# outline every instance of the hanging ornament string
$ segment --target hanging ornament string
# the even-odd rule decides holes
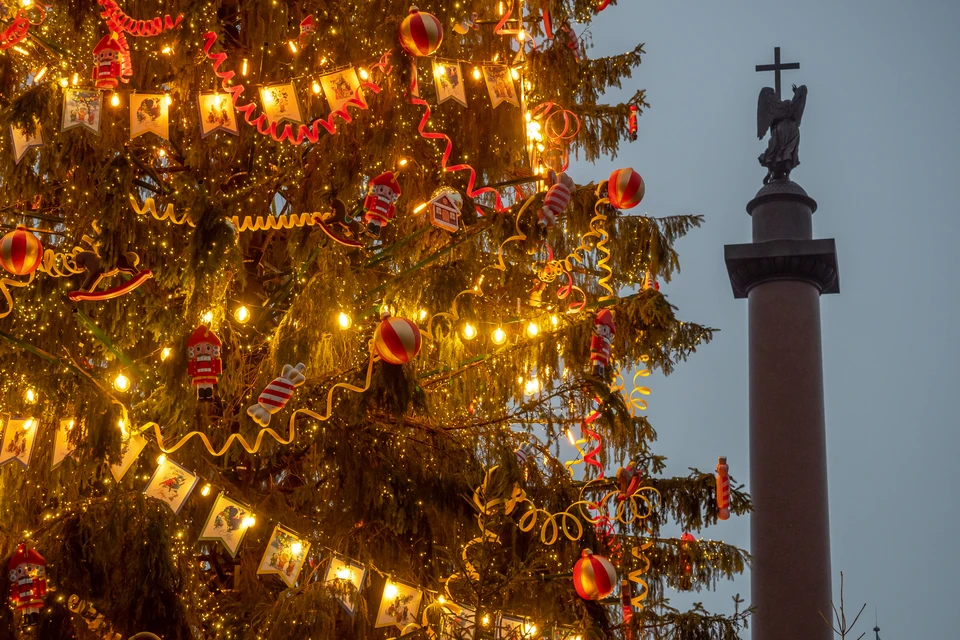
[[[136,37],[151,37],[156,36],[166,31],[178,28],[184,17],[181,13],[174,19],[170,15],[158,16],[148,20],[137,20],[124,13],[114,0],[97,0],[104,10],[100,14],[105,20],[112,31],[128,33]]]
[[[288,214],[276,216],[245,216],[241,219],[238,215],[225,218],[232,222],[239,232],[288,229],[306,226],[313,226],[321,223],[324,214],[317,212],[312,213]],[[131,194],[129,199],[132,210],[139,215],[149,215],[158,221],[168,221],[176,225],[187,225],[195,228],[195,224],[185,212],[178,220],[175,214],[174,204],[168,203],[162,212],[159,211],[153,198],[146,198],[142,207],[137,203],[137,199]]]
[[[236,440],[250,455],[258,452],[265,437],[269,434],[278,444],[287,445],[294,441],[296,433],[296,419],[301,414],[322,422],[329,420],[333,413],[333,401],[334,393],[339,387],[356,393],[365,393],[370,387],[374,363],[380,359],[376,354],[371,341],[369,358],[364,385],[361,387],[347,383],[337,383],[328,390],[326,402],[326,415],[319,414],[309,409],[297,409],[291,415],[288,421],[288,434],[285,438],[271,428],[267,427],[260,430],[252,446],[239,434],[232,434],[220,449],[216,449],[204,432],[191,431],[170,447],[165,447],[160,426],[154,422],[145,423],[138,431],[142,434],[152,428],[159,448],[165,454],[173,453],[182,447],[190,440],[195,437],[199,438],[211,456],[219,457],[224,455]],[[126,409],[124,409],[124,419],[127,423]]]
[[[484,187],[476,188],[476,171],[470,164],[447,165],[453,150],[453,142],[445,133],[427,131],[426,128],[431,116],[431,111],[428,103],[416,94],[416,78],[415,74],[410,87],[410,103],[424,107],[424,113],[418,125],[418,132],[422,138],[430,140],[442,140],[446,143],[441,159],[441,166],[445,172],[469,171],[468,183],[465,190],[468,197],[473,198],[485,193],[492,193],[495,200],[494,210],[499,214],[509,209],[504,206],[499,192],[494,187]],[[483,214],[478,208],[478,213]]]
[[[278,134],[278,123],[270,121],[264,113],[254,117],[257,107],[256,103],[238,104],[245,87],[241,84],[230,87],[229,82],[237,74],[233,71],[220,71],[220,68],[227,59],[226,53],[211,53],[211,48],[218,38],[214,32],[207,32],[204,36],[205,41],[203,49],[207,57],[212,60],[215,74],[220,78],[223,90],[230,94],[234,108],[244,114],[244,119],[249,125],[254,126],[261,135],[269,135],[277,142],[286,141],[296,146],[301,144],[306,139],[313,143],[319,141],[320,126],[333,136],[336,132],[335,118],[340,117],[347,123],[353,122],[347,107],[366,110],[368,106],[362,95],[362,89],[368,89],[378,94],[382,88],[371,80],[363,81],[350,98],[338,109],[330,113],[326,119],[318,118],[310,125],[300,124],[295,132],[290,123],[285,123],[282,130]],[[388,51],[371,67],[371,71],[377,70],[385,74],[392,70],[389,66],[390,51]]]

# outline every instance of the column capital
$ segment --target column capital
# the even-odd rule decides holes
[[[799,240],[782,239],[756,243],[725,245],[724,252],[728,273],[735,298],[746,298],[753,287],[770,281],[787,280],[806,282],[818,288],[821,294],[839,293],[839,273],[834,239]]]

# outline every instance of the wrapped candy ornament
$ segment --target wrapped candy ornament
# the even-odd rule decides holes
[[[571,178],[565,173],[557,175],[551,170],[550,175],[551,185],[545,195],[542,208],[538,213],[538,224],[547,229],[552,229],[556,222],[557,217],[563,213],[569,204],[574,184]]]
[[[222,372],[222,361],[220,357],[222,344],[218,336],[204,325],[199,325],[187,341],[188,373],[191,377],[192,386],[197,387],[197,396],[199,400],[212,401],[214,389]]]
[[[272,416],[283,408],[289,400],[294,389],[304,384],[305,380],[303,373],[305,366],[302,362],[294,366],[285,364],[279,377],[275,378],[264,390],[258,398],[258,403],[247,408],[247,413],[256,423],[262,427],[268,426]]]
[[[11,581],[10,600],[21,616],[21,626],[26,627],[35,625],[38,621],[40,612],[44,605],[44,598],[47,592],[46,573],[46,561],[36,550],[31,548],[25,542],[19,544],[8,565],[9,577]]]
[[[126,82],[122,72],[125,53],[119,39],[119,34],[112,31],[102,38],[93,50],[93,54],[95,61],[93,72],[93,78],[97,89],[115,89],[120,81]]]
[[[386,171],[369,182],[367,195],[363,204],[364,220],[367,224],[368,232],[379,238],[381,227],[386,226],[394,217],[395,213],[395,204],[402,192],[393,171]]]
[[[716,500],[719,511],[718,514],[718,519],[723,520],[729,519],[730,513],[729,509],[730,505],[730,482],[728,474],[729,467],[726,462],[726,457],[718,457],[718,464],[716,468]]]
[[[573,578],[575,589],[580,597],[587,600],[600,600],[611,594],[616,583],[617,575],[615,568],[605,557],[594,555],[591,550],[587,549],[582,552],[582,558],[575,563],[573,574]]]
[[[593,374],[601,378],[605,376],[611,353],[612,344],[616,330],[614,321],[613,312],[608,309],[603,309],[597,315],[594,321],[593,333],[590,343],[590,359],[593,365]]]
[[[638,107],[635,105],[630,105],[629,126],[629,137],[631,141],[636,141],[638,137],[638,124],[637,120],[638,112]]]

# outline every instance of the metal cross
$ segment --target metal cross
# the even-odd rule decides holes
[[[781,99],[781,70],[791,70],[800,68],[800,63],[789,63],[781,64],[780,51],[780,47],[775,47],[774,54],[774,64],[756,65],[756,72],[775,71],[775,89],[778,101]]]

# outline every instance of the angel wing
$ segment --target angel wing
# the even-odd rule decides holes
[[[784,103],[778,98],[774,89],[770,87],[764,87],[761,91],[758,98],[757,121],[758,129],[757,134],[759,139],[762,139],[774,121],[780,117]]]

